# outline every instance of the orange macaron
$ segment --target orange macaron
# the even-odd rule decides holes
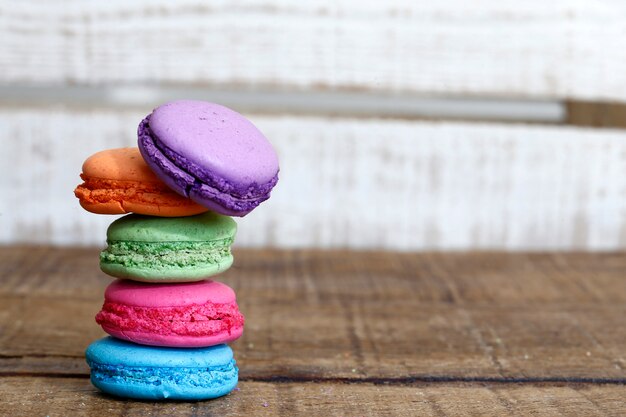
[[[173,191],[154,174],[143,160],[138,148],[119,148],[98,152],[87,159],[83,164],[81,177],[84,182],[76,188],[74,192],[82,207],[88,211],[100,214],[118,214],[133,213],[156,216],[169,217],[178,217],[195,215],[207,211],[206,208]]]

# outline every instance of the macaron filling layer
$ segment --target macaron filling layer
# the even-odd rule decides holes
[[[159,386],[167,384],[174,385],[179,388],[211,388],[223,386],[236,381],[238,377],[238,370],[234,359],[225,365],[210,367],[136,367],[98,363],[86,358],[91,370],[91,377],[93,381],[113,384],[130,385],[148,385]]]
[[[105,328],[114,329],[118,332],[153,333],[163,336],[177,335],[182,336],[201,337],[223,335],[239,334],[244,324],[244,318],[235,302],[222,304],[212,303],[170,307],[149,307],[131,306],[113,302],[105,301],[101,311],[96,316],[96,322]]]
[[[108,246],[100,255],[101,265],[112,264],[127,267],[147,267],[157,270],[161,268],[177,267],[186,268],[204,266],[209,266],[227,261],[232,257],[230,248],[234,240],[232,237],[213,241],[197,242],[192,241],[188,242],[181,241],[175,242],[144,242],[122,241],[109,241]]]
[[[201,205],[204,199],[211,200],[234,212],[248,212],[270,197],[270,192],[278,180],[278,171],[270,181],[264,184],[251,183],[244,186],[229,182],[222,178],[209,172],[166,146],[153,133],[149,126],[150,114],[139,125],[138,132],[139,146],[143,156],[151,160],[170,180],[185,196],[198,201],[195,197],[199,197]]]

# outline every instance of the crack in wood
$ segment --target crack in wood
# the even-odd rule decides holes
[[[83,359],[84,355],[79,356],[77,355],[52,354],[47,354],[32,354],[12,355],[8,355],[0,354],[0,360],[5,359],[18,359],[39,358],[64,358],[79,359]]]
[[[626,385],[626,378],[601,378],[579,377],[469,377],[449,375],[439,375],[435,376],[427,375],[415,375],[417,376],[397,377],[363,377],[359,378],[339,377],[330,377],[326,378],[322,377],[296,376],[280,376],[258,377],[251,376],[240,378],[240,381],[249,382],[290,383],[306,383],[304,382],[323,383],[367,384],[380,385],[407,385],[431,383],[470,383],[493,384],[538,384],[549,385],[553,384],[557,385],[562,384],[601,384]]]
[[[581,384],[588,385],[592,384],[599,385],[626,385],[626,378],[601,378],[579,377],[469,377],[450,375],[420,375],[401,377],[360,377],[356,378],[344,377],[326,377],[299,375],[301,376],[293,376],[271,375],[273,376],[246,376],[238,378],[240,382],[281,383],[331,383],[354,384],[393,385],[452,384],[456,383],[477,384],[511,384],[550,385]],[[0,378],[13,377],[77,378],[82,379],[88,379],[90,374],[80,373],[67,373],[9,372],[0,371]]]

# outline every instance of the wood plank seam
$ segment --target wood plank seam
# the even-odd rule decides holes
[[[437,384],[457,383],[522,384],[541,384],[546,385],[579,384],[618,385],[626,385],[626,378],[598,378],[576,377],[484,377],[447,376],[441,375],[437,376],[429,375],[398,377],[317,377],[273,375],[275,376],[243,376],[238,379],[242,382],[288,383],[330,383],[353,384],[394,385]],[[0,378],[7,377],[35,377],[88,379],[90,374],[82,373],[54,373],[20,372],[0,371]]]
[[[485,97],[479,96],[449,95],[443,96],[403,93],[394,94],[373,92],[298,90],[236,88],[225,86],[198,87],[184,86],[123,87],[103,86],[47,86],[9,85],[0,87],[0,105],[9,108],[38,108],[61,105],[65,107],[83,111],[87,109],[131,109],[142,108],[147,103],[161,103],[181,98],[213,101],[236,109],[241,112],[252,112],[268,115],[301,115],[330,117],[379,118],[409,120],[444,120],[499,121],[506,123],[538,123],[551,124],[562,123],[567,119],[563,102],[554,100],[534,100],[530,98]]]

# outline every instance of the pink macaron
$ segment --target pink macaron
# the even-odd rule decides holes
[[[243,331],[244,319],[238,308],[234,291],[225,284],[211,280],[196,282],[169,284],[149,284],[125,280],[117,280],[108,286],[105,293],[105,301],[101,310],[96,316],[96,322],[101,325],[104,331],[117,338],[145,345],[175,347],[204,347],[231,342],[240,337]]]

